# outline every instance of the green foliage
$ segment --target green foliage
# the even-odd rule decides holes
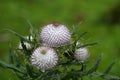
[[[80,35],[75,38],[75,36],[77,33],[76,34],[74,30],[79,27],[75,27],[72,32],[74,33],[73,37],[74,37],[73,39],[74,41],[69,45],[58,48],[55,48],[58,53],[58,54],[60,57],[59,63],[58,64],[55,68],[48,70],[44,72],[42,72],[31,65],[30,59],[32,52],[37,46],[41,46],[41,41],[38,40],[39,37],[36,35],[40,35],[39,34],[33,26],[32,27],[30,22],[30,35],[34,36],[33,37],[33,41],[28,40],[24,38],[24,37],[17,33],[11,30],[7,30],[17,36],[20,40],[23,48],[22,50],[17,49],[13,49],[11,45],[10,44],[9,53],[9,63],[6,63],[2,61],[0,61],[0,67],[10,69],[14,71],[17,77],[21,80],[57,80],[55,79],[60,80],[75,80],[79,79],[83,80],[85,76],[86,77],[90,77],[88,78],[91,79],[94,77],[100,77],[101,79],[116,80],[120,80],[120,77],[118,76],[110,75],[109,73],[115,63],[116,62],[111,63],[107,69],[103,73],[98,71],[98,69],[100,65],[101,59],[102,61],[102,56],[99,56],[96,62],[97,63],[93,63],[93,67],[89,69],[89,67],[88,62],[81,62],[74,59],[73,55],[76,49],[83,47],[90,46],[92,46],[98,43],[95,43],[97,42],[88,44],[76,45],[76,44],[86,33],[86,32]],[[28,50],[24,44],[24,40],[25,41],[33,45],[33,48],[30,50]],[[18,53],[23,54],[23,59],[21,59],[21,57]],[[77,67],[78,67],[78,69],[74,68]]]
[[[120,22],[113,22],[116,24],[111,24],[114,23],[110,21],[115,21],[119,19],[119,9],[120,1],[118,0],[75,0],[77,1],[71,0],[1,0],[0,3],[0,60],[7,62],[8,58],[8,45],[11,40],[13,48],[19,46],[17,45],[18,41],[18,38],[16,38],[12,35],[10,35],[2,30],[2,29],[7,28],[9,28],[13,30],[22,35],[28,35],[28,28],[25,26],[28,26],[26,22],[25,23],[25,19],[29,19],[33,24],[36,28],[42,27],[45,24],[54,21],[59,21],[59,22],[67,24],[68,27],[71,28],[71,25],[76,24],[82,21],[81,27],[77,30],[77,34],[81,34],[81,32],[83,32],[87,31],[88,33],[81,42],[90,43],[97,40],[101,43],[96,46],[90,47],[89,46],[89,50],[91,54],[91,56],[89,62],[89,66],[91,67],[95,61],[98,56],[102,53],[103,57],[103,61],[102,62],[100,67],[99,65],[99,71],[104,71],[107,67],[111,61],[116,60],[117,62],[110,72],[110,74],[113,74],[120,75],[119,66],[120,68],[120,57],[119,59],[120,53],[120,26]],[[0,68],[0,80],[17,80],[15,74],[9,72],[12,70],[4,69]],[[85,80],[89,78],[84,77]],[[93,80],[96,80],[96,78],[93,78]]]

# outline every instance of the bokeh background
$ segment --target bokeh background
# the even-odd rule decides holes
[[[51,22],[56,21],[60,22],[67,25],[71,29],[73,25],[77,25],[78,23],[82,22],[79,29],[77,31],[78,34],[82,34],[80,33],[87,31],[88,33],[81,42],[86,43],[95,42],[93,41],[97,41],[100,43],[97,45],[92,47],[88,47],[91,55],[90,56],[89,63],[89,67],[90,69],[95,62],[98,56],[100,55],[104,56],[100,66],[99,71],[104,71],[111,62],[115,60],[116,62],[110,73],[113,74],[120,76],[120,0],[0,0],[0,60],[2,60],[7,62],[8,56],[8,50],[10,41],[16,48],[18,44],[18,38],[4,30],[5,29],[11,29],[21,34],[22,35],[27,35],[29,31],[28,28],[28,24],[26,20],[30,20],[34,27],[38,29],[43,26]],[[0,80],[17,80],[16,75],[10,70],[0,68]]]

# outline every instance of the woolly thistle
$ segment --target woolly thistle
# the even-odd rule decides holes
[[[37,33],[37,31],[30,23],[30,34],[34,37],[26,37],[26,40],[24,37],[17,33],[11,30],[8,30],[20,38],[21,42],[19,46],[19,49],[14,49],[10,47],[9,54],[9,63],[6,63],[2,61],[0,61],[0,67],[11,69],[12,69],[17,77],[21,80],[67,80],[82,80],[87,78],[94,79],[93,77],[96,76],[101,78],[101,80],[105,79],[112,80],[120,80],[120,78],[119,76],[111,75],[109,73],[111,69],[115,62],[111,63],[108,67],[103,73],[98,71],[98,68],[102,58],[101,55],[98,59],[94,65],[92,62],[93,66],[92,68],[88,68],[89,66],[86,61],[89,56],[89,53],[87,48],[85,47],[88,46],[92,46],[96,44],[97,43],[85,44],[81,44],[77,42],[82,38],[85,33],[77,35],[75,35],[76,29],[78,29],[78,27],[76,25],[70,33],[69,29],[64,25],[59,23],[52,23],[47,25],[42,28],[42,31]],[[24,55],[23,54],[21,59],[21,53],[19,56],[19,52],[21,52],[21,50]],[[71,35],[72,32],[72,43],[70,43]],[[40,38],[42,41],[42,43],[39,39],[39,35],[40,33]],[[31,45],[32,43],[32,49],[30,49],[31,47],[30,43]],[[94,78],[97,80],[99,79]]]
[[[31,57],[31,62],[33,66],[37,67],[37,68],[42,70],[43,71],[47,70],[54,67],[57,63],[58,62],[58,58],[57,54],[54,50],[54,49],[47,47],[39,47],[36,49],[35,50],[32,54]]]
[[[41,39],[43,42],[44,44],[45,42],[46,46],[54,47],[58,47],[66,45],[70,43],[71,36],[71,32],[70,34],[69,30],[65,25],[55,22],[56,23],[52,23],[47,25],[42,28],[40,35]]]
[[[75,51],[74,55],[75,59],[76,59],[83,62],[84,61],[86,61],[88,59],[89,55],[87,48],[80,48],[76,50]]]

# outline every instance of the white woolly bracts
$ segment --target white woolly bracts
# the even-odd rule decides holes
[[[39,47],[36,49],[35,50],[32,54],[31,57],[31,64],[39,69],[44,72],[46,70],[53,68],[58,62],[58,58],[57,54],[54,50],[54,49],[47,47]]]
[[[70,43],[71,35],[70,31],[69,30],[65,25],[55,22],[50,24],[49,24],[43,27],[41,31],[40,36],[42,41],[46,46],[53,47],[57,47],[64,46]]]
[[[89,55],[87,48],[78,48],[80,49],[76,49],[74,55],[75,59],[79,61],[86,61],[88,59]]]

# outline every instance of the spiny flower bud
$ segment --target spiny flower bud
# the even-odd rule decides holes
[[[46,46],[53,47],[58,47],[66,45],[70,43],[71,35],[71,33],[70,33],[68,28],[64,25],[56,22],[49,24],[43,27],[41,33],[40,32],[41,39],[43,42],[43,44],[44,42]]]
[[[82,61],[86,61],[88,59],[89,55],[87,48],[80,48],[76,50],[75,49],[75,53],[74,56],[76,60]]]
[[[30,43],[24,41],[24,44],[28,50],[32,48]],[[32,41],[33,39],[33,37],[31,36],[26,36],[25,38],[28,40]],[[20,42],[18,48],[21,49],[23,49],[22,44]]]
[[[31,56],[31,61],[32,65],[38,68],[38,69],[42,69],[40,70],[44,72],[44,71],[52,68],[58,63],[58,58],[57,54],[54,50],[54,49],[47,47],[39,47],[36,49],[35,50]]]

